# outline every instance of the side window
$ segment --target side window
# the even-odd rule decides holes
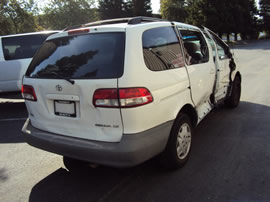
[[[173,27],[161,27],[159,28],[155,28],[145,31],[142,36],[143,50],[144,60],[146,65],[150,70],[155,71],[160,71],[177,68],[184,67],[185,64],[183,55],[179,41],[177,36]]]
[[[221,59],[226,59],[227,57],[226,52],[225,54],[225,49],[216,41],[217,50],[219,58],[219,59],[223,60]]]
[[[213,56],[213,60],[215,61],[216,55],[216,51],[215,42],[208,34],[208,32],[207,34],[204,30],[203,32],[206,37],[206,38],[210,44],[212,49]]]
[[[181,35],[184,42],[184,46],[186,54],[186,61],[188,65],[196,64],[205,63],[209,61],[209,52],[207,44],[201,32],[193,30],[179,30]]]
[[[5,60],[12,60],[28,58],[32,58],[37,50],[48,36],[52,34],[53,33],[49,34],[41,34],[29,35],[10,37],[3,37],[2,40],[3,51]]]
[[[229,58],[231,56],[227,55],[231,52],[230,51],[227,45],[214,33],[210,30],[208,30],[210,33],[216,44],[217,48],[217,53],[220,60]]]

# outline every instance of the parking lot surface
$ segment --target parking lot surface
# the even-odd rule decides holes
[[[21,201],[132,201],[158,201],[162,202],[167,201],[270,201],[270,121],[270,84],[269,80],[270,76],[270,41],[259,41],[235,47],[234,52],[238,59],[237,64],[241,65],[242,81],[242,94],[240,106],[232,111],[221,106],[208,115],[196,129],[196,135],[194,136],[191,157],[187,164],[183,168],[176,171],[167,171],[161,168],[155,158],[137,167],[126,169],[119,169],[107,167],[90,168],[86,171],[78,173],[70,173],[64,167],[60,156],[31,147],[25,143],[20,131],[27,117],[27,113],[23,100],[17,99],[0,98],[0,201],[6,202]]]

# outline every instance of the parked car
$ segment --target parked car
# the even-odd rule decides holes
[[[46,31],[42,32],[38,32],[22,34],[10,35],[4,36],[0,36],[0,92],[12,92],[16,91],[20,92],[21,88],[22,81],[22,77],[30,63],[33,56],[38,49],[48,36],[52,34],[57,33],[57,31]]]
[[[158,155],[164,165],[170,168],[178,168],[186,163],[190,155],[192,143],[193,130],[210,111],[218,104],[225,102],[227,106],[234,108],[239,104],[241,89],[241,75],[235,63],[229,48],[221,39],[208,29],[181,23],[146,17],[115,19],[91,23],[67,29],[60,33],[49,37],[34,57],[24,77],[22,91],[29,115],[28,119],[22,129],[26,141],[32,146],[64,156],[64,165],[72,171],[81,161],[118,167],[127,167],[137,165],[153,157]]]

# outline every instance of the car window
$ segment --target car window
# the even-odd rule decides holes
[[[185,63],[179,40],[175,31],[173,27],[158,27],[160,28],[155,28],[147,30],[143,33],[142,39],[144,60],[146,65],[150,70],[155,71],[160,71],[177,68],[184,67]]]
[[[207,44],[201,32],[197,31],[189,30],[182,30],[181,28],[180,33],[180,34],[184,43],[185,52],[187,56],[186,57],[186,61],[188,65],[196,64],[205,63],[209,61],[209,52]]]
[[[5,60],[14,60],[19,59],[32,58],[37,50],[39,49],[42,44],[46,39],[49,35],[54,34],[52,33],[48,34],[41,34],[27,35],[21,36],[7,37],[3,37],[2,40],[2,46]]]
[[[76,35],[52,39],[45,42],[34,57],[26,73],[26,77],[55,79],[62,77],[72,79],[95,79],[118,78],[123,75],[124,59],[125,36],[124,32],[117,32],[111,33],[107,33],[98,33],[92,34]]]
[[[207,32],[203,30],[203,32],[206,37],[206,38],[210,44],[212,49],[213,58],[214,62],[216,57],[216,52],[215,41],[211,38]]]
[[[225,52],[225,49],[216,41],[217,50],[219,58],[220,59],[224,59],[228,58]]]
[[[230,50],[227,44],[213,32],[210,30],[207,31],[211,34],[211,36],[214,40],[216,44],[217,48],[217,53],[219,57],[219,59],[226,59],[230,57],[229,55],[230,53],[231,55]]]

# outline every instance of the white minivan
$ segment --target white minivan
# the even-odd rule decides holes
[[[2,36],[0,36],[0,93],[5,92],[13,92],[20,91],[21,85],[21,80],[27,68],[31,61],[31,60],[35,53],[46,39],[49,36],[59,31],[44,31],[42,32],[38,32],[21,34]]]
[[[34,57],[26,72],[23,82],[22,91],[29,117],[22,130],[26,141],[32,146],[64,156],[64,164],[70,171],[83,162],[120,167],[135,166],[159,154],[161,161],[166,167],[175,168],[183,166],[189,158],[192,144],[193,129],[201,122],[206,115],[220,103],[224,103],[231,108],[238,107],[241,91],[241,75],[229,47],[217,36],[208,29],[177,22],[172,22],[159,19],[143,17],[116,19],[86,24],[76,28],[71,28],[49,37]]]

